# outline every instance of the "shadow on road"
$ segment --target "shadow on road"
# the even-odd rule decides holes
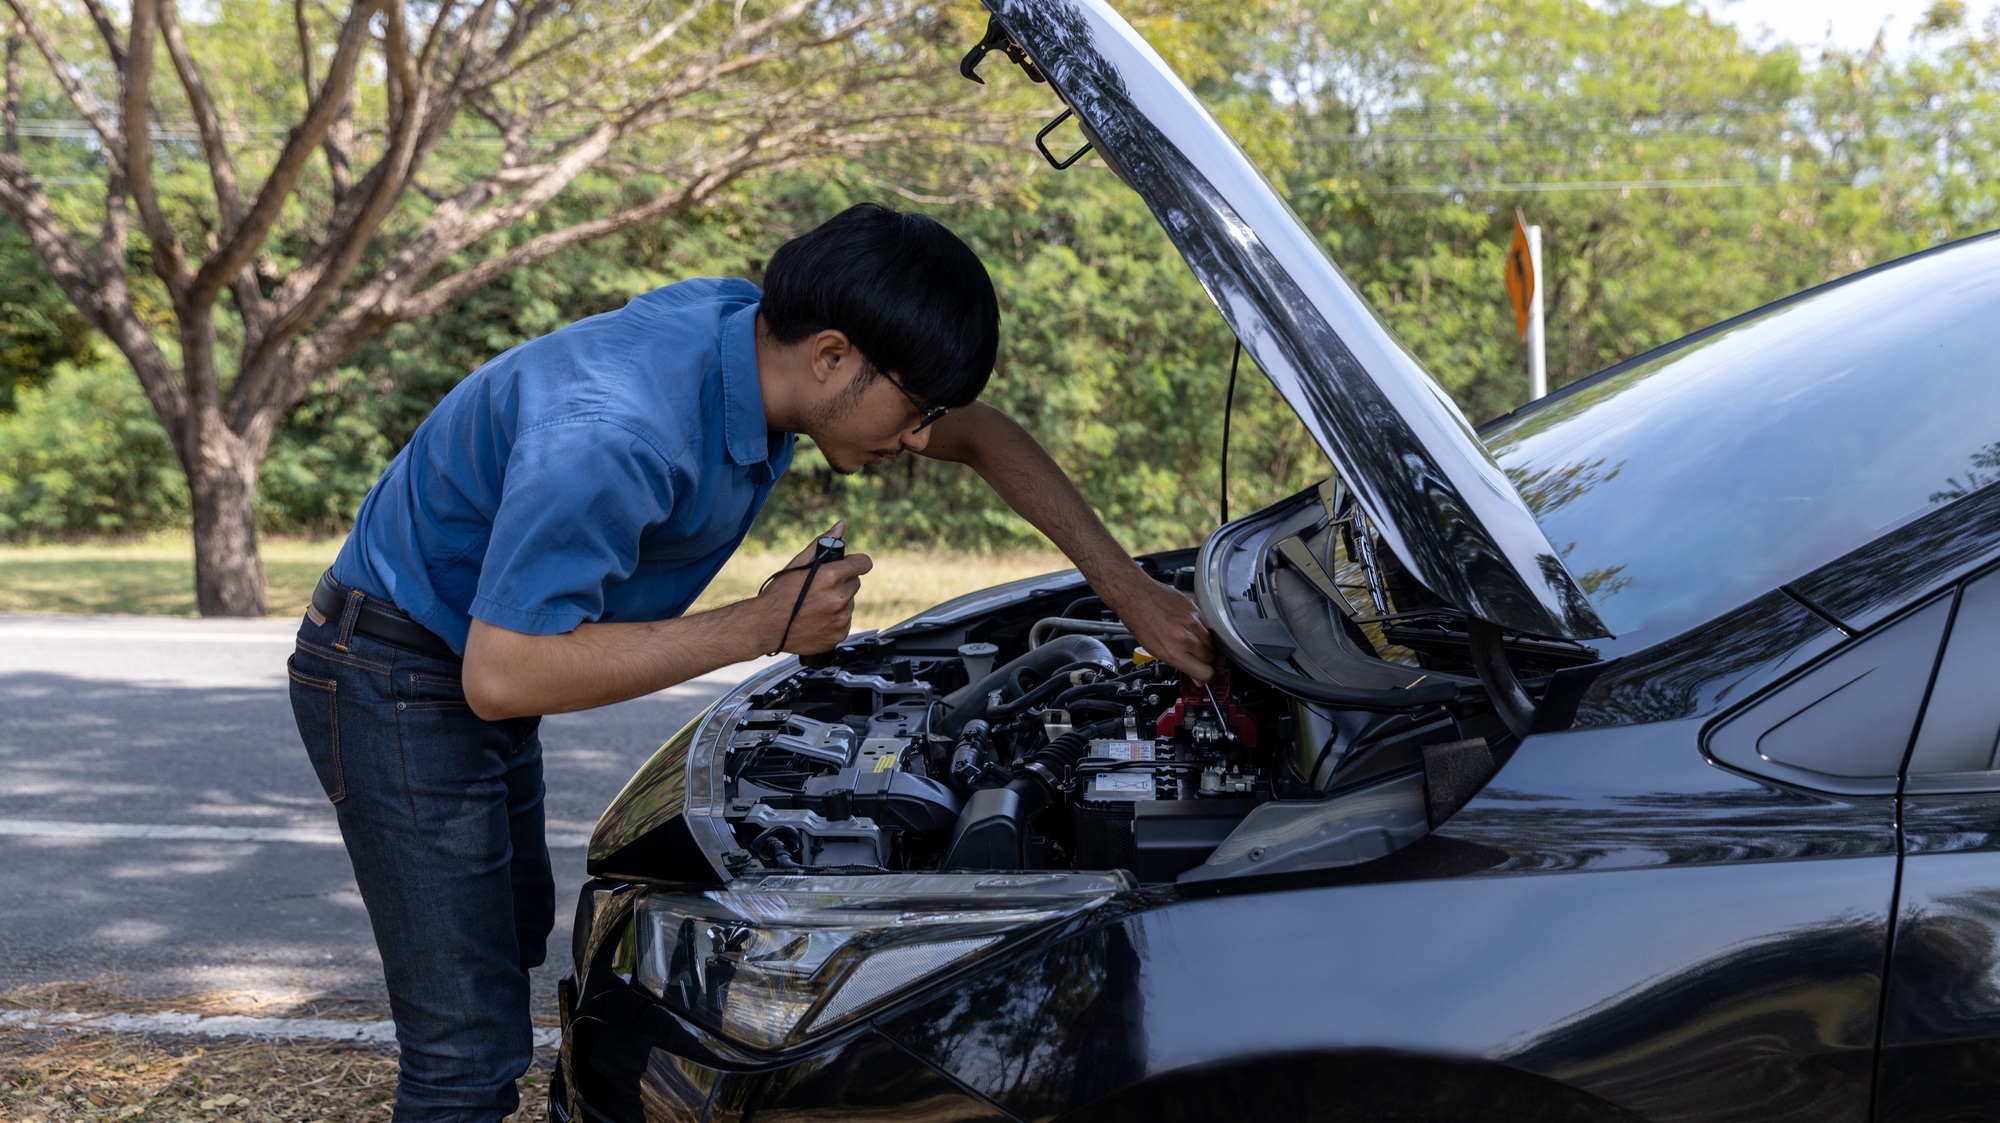
[[[16,985],[117,976],[143,994],[257,991],[270,997],[372,999],[380,995],[379,965],[345,852],[338,844],[73,838],[14,834],[0,839],[0,984]],[[116,681],[114,668],[75,668],[73,652],[65,652],[66,674],[26,670],[0,674],[0,821],[334,828],[333,814],[300,747],[283,685]],[[552,717],[542,726],[551,831],[581,834],[650,751],[724,689],[703,683],[595,711]],[[550,938],[553,963],[538,973],[537,991],[546,993],[560,973],[574,891],[583,878],[581,848],[555,849],[558,931]]]

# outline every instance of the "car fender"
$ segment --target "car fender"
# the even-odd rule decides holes
[[[1638,1123],[1641,1117],[1546,1076],[1476,1059],[1416,1055],[1374,1049],[1276,1056],[1252,1062],[1186,1069],[1150,1077],[1096,1102],[1060,1117],[1061,1123],[1158,1123],[1177,1120],[1256,1119],[1287,1123],[1386,1123],[1392,1121],[1435,1123]]]

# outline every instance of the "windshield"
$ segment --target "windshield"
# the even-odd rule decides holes
[[[1899,523],[2000,479],[2000,239],[1989,235],[1857,276],[1597,376],[1490,427],[1481,435],[1608,626],[1622,638],[1664,638],[1785,583],[1861,546]]]

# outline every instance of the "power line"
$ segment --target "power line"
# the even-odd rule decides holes
[[[1696,179],[1661,180],[1500,182],[1494,183],[1397,185],[1360,189],[1363,193],[1382,195],[1522,193],[1700,189],[1742,187],[1784,187],[1853,186],[1852,178],[1828,177],[1801,179],[1778,179],[1731,177],[1713,177]]]

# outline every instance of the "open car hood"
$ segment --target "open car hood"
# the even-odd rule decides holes
[[[1145,200],[1243,345],[1301,417],[1391,549],[1426,588],[1469,614],[1515,631],[1581,640],[1609,634],[1522,499],[1481,445],[1460,410],[1366,304],[1271,185],[1153,49],[1103,0],[985,0],[996,19],[1076,113],[1098,154]]]

